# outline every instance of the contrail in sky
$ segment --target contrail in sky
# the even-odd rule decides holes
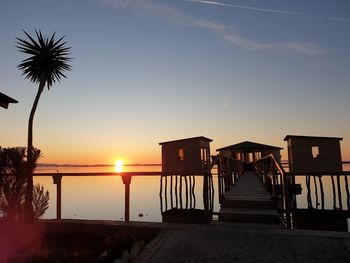
[[[248,50],[268,50],[272,49],[289,50],[295,51],[305,55],[318,56],[327,53],[324,49],[313,43],[296,41],[280,42],[272,42],[264,43],[243,37],[238,31],[231,28],[222,23],[204,19],[197,18],[173,6],[162,3],[152,0],[95,0],[106,6],[113,6],[119,8],[125,8],[136,11],[140,11],[156,15],[171,23],[205,29],[214,32],[219,35],[222,39],[231,44]],[[194,2],[214,2],[212,1],[191,1]]]
[[[232,8],[243,9],[261,12],[290,15],[298,16],[302,16],[316,18],[329,19],[338,21],[349,22],[350,20],[350,19],[339,17],[326,17],[307,14],[300,12],[291,11],[274,9],[268,9],[249,6],[238,5],[219,2],[215,1],[197,0],[185,0],[186,2],[190,2],[202,4],[213,5]]]

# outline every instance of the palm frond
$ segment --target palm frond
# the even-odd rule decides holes
[[[72,70],[72,66],[68,62],[73,59],[69,57],[71,48],[66,46],[66,42],[64,41],[64,36],[56,40],[56,35],[55,31],[50,37],[45,37],[39,29],[39,31],[35,30],[36,39],[30,36],[27,32],[23,30],[28,39],[17,38],[16,46],[19,51],[29,55],[29,57],[23,60],[17,67],[22,71],[22,75],[25,75],[25,78],[35,83],[38,83],[44,81],[48,88],[50,88],[54,82],[62,80],[60,78],[66,78],[64,72]]]

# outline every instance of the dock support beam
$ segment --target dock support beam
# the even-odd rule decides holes
[[[209,217],[209,198],[209,174],[207,173],[206,172],[203,176],[203,197],[204,209],[205,219],[207,222],[208,223],[210,222]]]
[[[124,222],[129,222],[130,220],[130,187],[132,176],[126,174],[121,176],[122,178],[123,183],[125,186],[125,209],[124,218]]]
[[[288,175],[284,174],[283,178],[282,179],[284,198],[285,205],[286,221],[287,229],[292,229],[291,218],[290,202],[289,193],[289,188],[290,182],[289,184],[289,179]]]
[[[56,219],[61,219],[61,188],[62,176],[60,174],[56,174],[52,176],[53,178],[53,183],[56,184],[56,195],[57,193],[56,202]]]

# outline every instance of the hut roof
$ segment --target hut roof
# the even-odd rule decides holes
[[[280,150],[284,148],[282,148],[274,146],[257,143],[248,141],[245,141],[240,143],[232,145],[217,149],[216,151],[232,149],[230,150],[253,150],[270,149],[278,149]]]
[[[18,103],[18,101],[0,92],[0,106],[7,109],[8,108],[8,104],[11,103]]]
[[[329,137],[315,136],[311,136],[295,135],[286,135],[286,138],[285,136],[284,141],[288,141],[290,137],[291,138],[308,138],[312,139],[310,138],[321,139],[326,139],[339,140],[343,140],[343,138],[337,137]]]
[[[207,141],[212,142],[212,140],[206,137],[202,136],[197,136],[199,137],[194,137],[182,139],[169,141],[159,143],[159,145],[167,144],[168,143],[179,142],[183,141],[192,140],[201,139]]]

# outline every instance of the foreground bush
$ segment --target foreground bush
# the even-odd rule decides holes
[[[24,206],[27,182],[25,175],[26,167],[26,150],[24,147],[2,148],[0,146],[0,217],[12,219],[24,219]],[[32,201],[34,216],[36,218],[42,217],[48,208],[49,198],[49,192],[44,190],[43,186],[36,184],[33,189],[33,203]],[[32,168],[35,169],[37,161],[40,156],[40,150],[36,149],[35,148],[33,156],[35,156],[35,164]]]

